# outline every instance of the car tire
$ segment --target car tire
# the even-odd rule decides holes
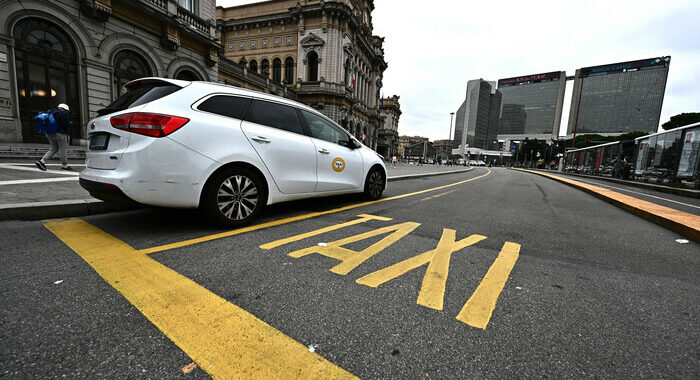
[[[365,183],[364,196],[367,200],[376,200],[380,198],[384,190],[386,183],[386,177],[383,171],[379,168],[376,167],[371,169],[367,176]]]
[[[203,214],[213,223],[222,227],[240,227],[248,224],[257,217],[264,207],[266,202],[266,190],[258,174],[246,168],[230,168],[217,173],[211,180],[208,185],[202,206]]]

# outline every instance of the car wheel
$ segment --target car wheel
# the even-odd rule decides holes
[[[202,206],[205,214],[213,223],[223,227],[236,227],[248,224],[261,212],[265,205],[265,189],[262,182],[257,174],[244,168],[235,168],[222,171],[213,178],[208,187],[205,200]]]
[[[372,168],[367,176],[364,193],[365,198],[371,200],[375,200],[380,198],[384,190],[386,178],[382,170],[378,168]]]

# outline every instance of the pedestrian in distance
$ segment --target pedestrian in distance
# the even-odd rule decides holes
[[[391,159],[392,167],[396,168],[397,158],[394,154]]]
[[[72,171],[73,169],[69,166],[67,161],[68,143],[68,134],[71,124],[69,116],[69,106],[61,102],[57,108],[40,113],[34,118],[37,122],[37,132],[41,134],[45,134],[50,144],[50,148],[42,158],[34,163],[41,171],[46,171],[46,161],[50,159],[58,152],[62,167],[62,170]]]

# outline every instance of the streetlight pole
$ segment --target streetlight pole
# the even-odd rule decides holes
[[[451,156],[452,146],[453,146],[452,135],[452,122],[454,114],[454,112],[451,112],[450,115],[451,115],[450,122],[450,130],[448,138],[449,142],[448,149],[448,155],[447,159],[451,159],[448,157]]]

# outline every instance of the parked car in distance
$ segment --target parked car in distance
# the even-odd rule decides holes
[[[266,205],[298,199],[348,193],[363,193],[369,199],[379,199],[386,187],[386,171],[382,158],[321,113],[305,105],[279,97],[216,83],[184,81],[154,77],[138,79],[125,85],[127,92],[98,113],[97,117],[88,123],[89,148],[87,152],[86,169],[80,173],[80,184],[95,197],[107,201],[131,200],[146,205],[179,208],[200,208],[209,219],[222,226],[233,227],[247,224],[257,216]]]

